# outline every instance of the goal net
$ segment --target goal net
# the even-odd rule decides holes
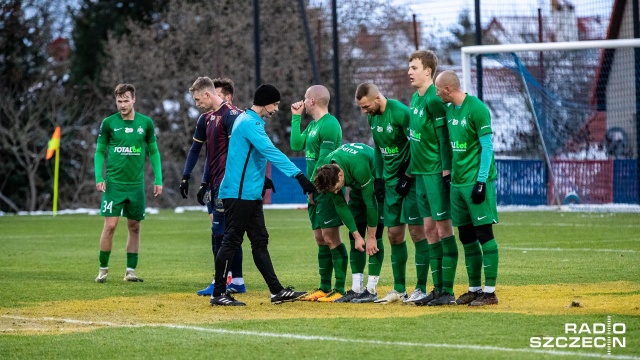
[[[636,65],[633,47],[640,47],[640,39],[476,46],[462,48],[462,85],[466,92],[478,96],[477,55],[482,55],[481,96],[491,111],[494,134],[494,145],[500,176],[496,184],[499,203],[534,205],[572,203],[590,204],[631,203],[638,204],[638,185],[636,137],[637,123]]]

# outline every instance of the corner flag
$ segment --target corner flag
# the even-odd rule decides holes
[[[46,157],[47,160],[51,158],[53,155],[54,151],[55,151],[59,149],[60,139],[60,126],[56,127],[53,135],[51,139],[48,143],[48,147]]]
[[[56,155],[55,159],[54,174],[53,204],[53,216],[57,215],[58,186],[59,164],[59,158],[60,136],[61,130],[58,125],[55,130],[51,139],[48,143],[46,158],[47,160],[52,158],[54,151]]]

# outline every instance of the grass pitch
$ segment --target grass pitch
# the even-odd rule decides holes
[[[194,294],[211,280],[212,266],[208,215],[198,212],[177,214],[165,209],[157,215],[149,215],[142,225],[140,260],[137,273],[145,283],[124,283],[126,224],[123,219],[115,235],[108,282],[96,284],[99,237],[103,221],[100,216],[66,215],[55,217],[0,216],[0,359],[52,358],[196,358],[225,357],[259,359],[291,357],[340,359],[392,357],[406,359],[423,359],[430,356],[453,358],[513,359],[605,357],[623,359],[640,357],[640,224],[637,214],[538,212],[500,213],[501,223],[493,227],[500,250],[498,289],[499,305],[477,309],[460,306],[430,308],[401,305],[294,303],[271,306],[267,288],[252,261],[248,240],[244,245],[244,275],[249,292],[236,296],[249,306],[238,308],[210,307],[207,299]],[[299,291],[317,288],[316,246],[304,210],[266,210],[267,227],[270,233],[270,250],[276,271],[283,285],[294,285]],[[609,322],[624,325],[625,334],[565,334],[565,324],[574,323],[589,328]],[[617,346],[563,347],[562,337],[618,339]],[[390,251],[388,244],[378,292],[383,295],[392,288]],[[455,292],[458,296],[466,290],[466,274],[461,246]],[[407,288],[411,293],[415,280],[413,245],[409,245]],[[554,338],[553,347],[531,348],[531,337]]]

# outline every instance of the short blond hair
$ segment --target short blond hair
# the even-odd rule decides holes
[[[208,77],[198,77],[194,82],[192,86],[189,89],[190,93],[192,94],[198,91],[201,91],[207,89],[213,91],[215,90],[213,81]]]

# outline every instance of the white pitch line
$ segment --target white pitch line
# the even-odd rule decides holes
[[[601,249],[579,248],[533,248],[519,247],[499,246],[500,249],[510,250],[525,251],[565,251],[569,252],[574,251],[579,251],[602,252],[616,252],[631,253],[635,253],[635,250],[625,249]]]
[[[19,316],[1,315],[1,317],[10,319],[30,321],[51,321],[75,324],[130,328],[158,327],[233,335],[241,335],[259,337],[278,338],[308,341],[324,341],[373,345],[412,347],[461,349],[504,352],[511,353],[522,353],[559,356],[570,356],[596,358],[628,360],[640,360],[640,357],[624,355],[616,355],[549,350],[541,350],[522,348],[523,349],[490,346],[455,344],[401,342],[359,339],[349,339],[325,336],[291,334],[283,333],[274,333],[240,330],[231,330],[172,324],[121,324],[110,322],[86,321],[82,320],[46,317],[36,318],[23,317]]]
[[[581,223],[577,222],[573,223],[539,223],[533,222],[529,223],[501,222],[497,226],[506,226],[529,227],[579,227],[584,228],[588,227],[592,228],[597,227],[611,227],[611,225],[606,223]],[[625,224],[621,225],[617,225],[616,228],[636,228],[640,227],[640,224]]]

